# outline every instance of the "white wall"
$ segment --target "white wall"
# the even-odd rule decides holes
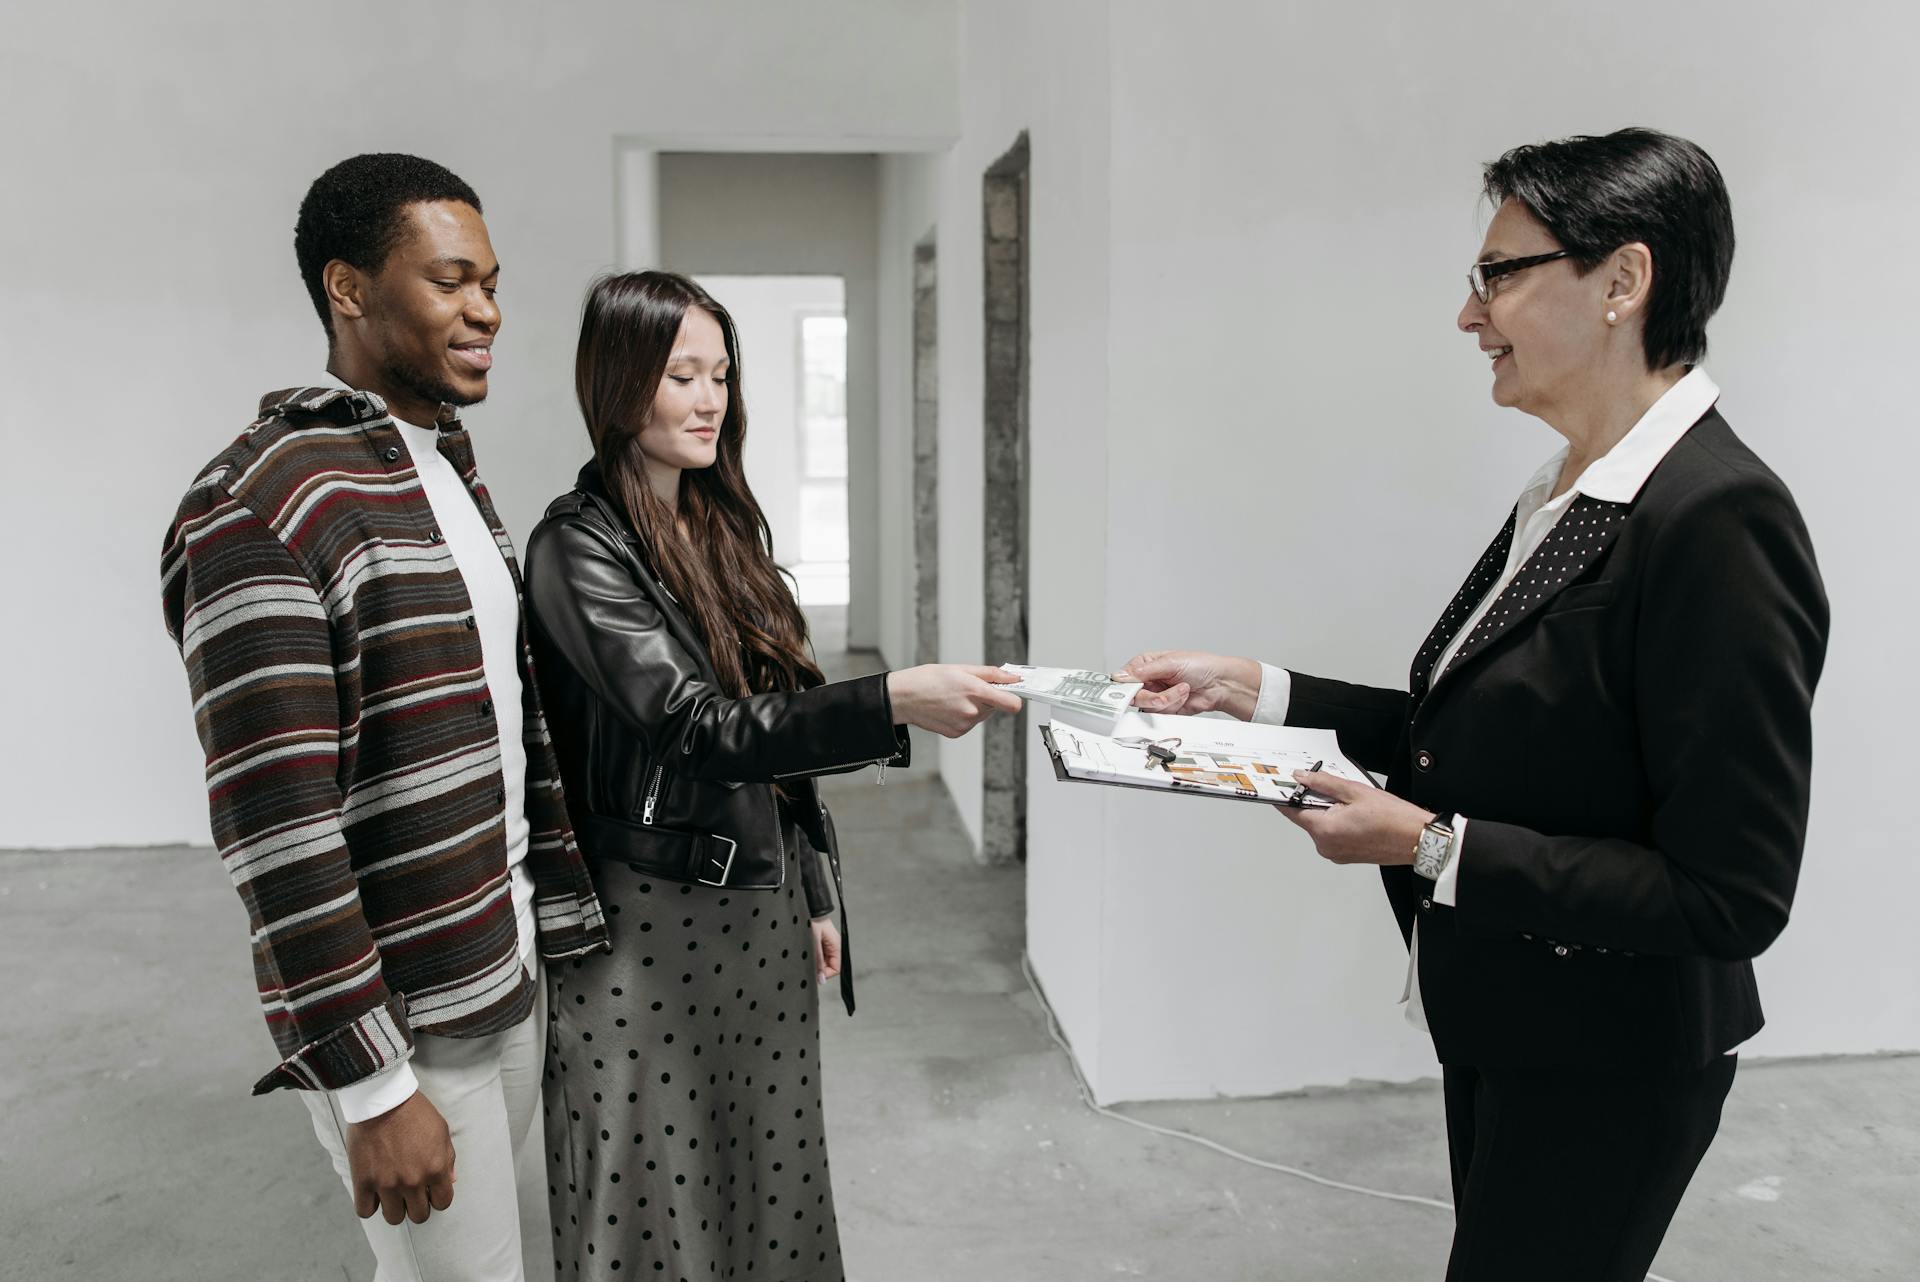
[[[1033,141],[1034,659],[1108,665],[1153,645],[1202,645],[1377,684],[1402,682],[1411,652],[1556,436],[1489,403],[1484,360],[1452,326],[1486,214],[1476,201],[1479,165],[1515,143],[1644,122],[1699,140],[1726,170],[1742,243],[1709,360],[1731,423],[1795,488],[1821,554],[1837,623],[1818,706],[1814,816],[1794,923],[1758,965],[1771,1022],[1750,1053],[1786,1054],[1920,1048],[1920,973],[1904,925],[1920,892],[1903,795],[1920,757],[1902,722],[1917,694],[1900,552],[1915,546],[1897,501],[1876,503],[1873,481],[1911,474],[1919,446],[1893,374],[1909,365],[1916,259],[1901,250],[1920,186],[1910,155],[1920,117],[1901,62],[1920,24],[1892,4],[1827,7],[1817,22],[1785,4],[1401,6],[1392,11],[1223,1],[1183,8],[1129,0],[1110,6],[964,6],[961,140],[942,158],[883,167],[883,243],[898,262],[882,304],[905,316],[910,246],[937,216],[941,288],[942,658],[974,658],[980,640],[980,171],[1026,126]],[[1292,828],[1254,808],[1180,807],[1134,797],[1093,799],[1042,779],[1035,762],[1028,944],[1102,1099],[1254,1092],[1433,1073],[1431,1048],[1398,1014],[1404,954],[1372,873],[1324,865]],[[1168,532],[1186,529],[1215,546],[1300,545],[1318,550],[1312,588],[1186,555]],[[970,830],[979,829],[978,747],[943,744],[942,764]],[[888,577],[890,625],[911,634],[911,577]],[[904,337],[886,386],[890,413],[907,413]]]
[[[847,395],[849,572],[848,645],[857,648],[876,648],[879,639],[878,460],[876,383],[877,173],[877,158],[870,154],[662,153],[659,158],[658,214],[661,266],[693,274],[833,275],[843,279],[847,325]]]
[[[1027,127],[1033,144],[1033,654],[1040,662],[1113,663],[1158,642],[1245,651],[1356,679],[1390,683],[1553,437],[1487,404],[1483,362],[1450,327],[1477,238],[1476,166],[1515,142],[1646,122],[1696,138],[1728,172],[1742,244],[1710,360],[1731,422],[1794,485],[1823,559],[1837,622],[1820,703],[1813,825],[1795,921],[1760,966],[1772,1023],[1754,1049],[1773,1054],[1920,1047],[1920,985],[1906,925],[1920,888],[1904,794],[1920,763],[1903,721],[1917,703],[1898,484],[1919,463],[1912,412],[1894,380],[1911,362],[1916,109],[1904,60],[1917,32],[1907,6],[1746,4],[1472,5],[1335,9],[1226,0],[1174,9],[1141,0],[772,6],[721,0],[690,27],[673,10],[596,0],[550,18],[519,4],[337,4],[312,21],[275,18],[260,6],[191,1],[115,14],[42,5],[0,44],[0,95],[11,117],[55,124],[0,132],[4,440],[0,532],[13,552],[1,656],[14,734],[0,750],[0,846],[206,840],[203,793],[182,675],[159,624],[155,570],[162,530],[188,477],[247,420],[259,391],[310,376],[323,352],[287,243],[297,200],[320,169],[357,150],[410,149],[446,162],[479,187],[502,262],[506,317],[491,403],[471,414],[483,467],[519,535],[585,452],[569,383],[580,294],[591,275],[655,242],[613,212],[646,192],[617,178],[616,137],[670,150],[953,148],[874,164],[875,285],[888,431],[875,410],[875,464],[908,477],[910,245],[937,221],[940,245],[942,658],[981,659],[980,172]],[[1327,867],[1281,822],[1052,786],[1034,762],[1029,946],[1103,1098],[1242,1092],[1431,1072],[1430,1052],[1398,1020],[1399,944],[1369,873]],[[1314,590],[1195,570],[1161,529],[1335,549]],[[896,548],[875,570],[889,605],[874,635],[911,636],[911,569]],[[979,745],[969,739],[938,751],[967,825],[979,830]],[[876,513],[885,540],[908,536],[897,500]],[[1307,476],[1248,462],[1306,457]]]
[[[1919,461],[1910,400],[1890,375],[1910,364],[1919,274],[1909,253],[1874,254],[1870,270],[1841,268],[1855,248],[1901,244],[1920,194],[1912,150],[1920,114],[1903,64],[1920,24],[1890,6],[1826,8],[1818,23],[1748,5],[1403,7],[1390,25],[1352,8],[1218,5],[1234,39],[1194,42],[1194,14],[1133,2],[1115,11],[1110,636],[1117,645],[1209,645],[1380,684],[1403,682],[1408,658],[1534,467],[1560,444],[1542,423],[1491,407],[1484,358],[1452,327],[1479,232],[1474,199],[1479,163],[1522,141],[1646,122],[1700,141],[1726,172],[1742,244],[1709,359],[1730,422],[1797,492],[1821,555],[1838,623],[1819,701],[1813,822],[1795,923],[1759,967],[1771,1023],[1753,1054],[1920,1047],[1920,972],[1904,924],[1920,891],[1903,794],[1920,754],[1896,710],[1916,707],[1908,601],[1885,586],[1914,540],[1897,505],[1862,503],[1865,476],[1905,477]],[[1341,1076],[1396,1076],[1413,1065],[1406,1038],[1381,1027],[1400,984],[1397,939],[1368,876],[1320,866],[1298,834],[1262,817],[1219,816],[1201,836],[1234,847],[1227,895],[1195,879],[1108,901],[1105,982],[1129,991],[1134,1018],[1114,1027],[1103,1050],[1112,1094],[1274,1087]],[[1169,543],[1118,514],[1150,505],[1176,529],[1322,549],[1309,590],[1178,566]],[[1167,808],[1147,808],[1114,845],[1118,885],[1141,884],[1158,848],[1180,840]],[[1191,942],[1178,968],[1127,945],[1155,927]],[[1256,992],[1273,1018],[1251,1027],[1230,1018]],[[1240,976],[1239,992],[1196,982],[1218,973]],[[1190,483],[1168,483],[1171,460],[1189,460]],[[1304,459],[1305,474],[1257,460]]]
[[[1106,449],[1107,159],[1106,5],[1089,0],[1033,6],[1007,1],[965,5],[961,40],[965,87],[961,139],[938,158],[888,158],[882,167],[883,332],[887,337],[883,414],[889,473],[882,492],[911,495],[911,247],[938,222],[940,659],[952,662],[999,662],[1007,656],[983,655],[983,404],[981,174],[1028,128],[1032,145],[1030,315],[1033,530],[1030,650],[1035,662],[1077,664],[1104,651],[1106,497],[1098,477]],[[1029,946],[1084,1064],[1095,1069],[1102,1053],[1099,925],[1105,890],[1106,805],[1098,792],[1054,788],[1030,759],[1028,898]],[[914,635],[910,501],[888,510],[886,541],[903,549],[883,583],[894,637]],[[976,843],[980,832],[982,765],[980,739],[938,742],[939,768]]]
[[[698,282],[726,308],[735,322],[742,363],[742,393],[748,412],[748,444],[743,457],[748,482],[769,523],[776,560],[783,566],[792,566],[801,556],[801,468],[799,323],[802,316],[842,313],[845,291],[840,278],[815,276],[701,276]]]
[[[211,0],[164,5],[40,6],[10,19],[0,50],[0,99],[13,126],[0,132],[0,245],[8,261],[0,326],[6,468],[0,470],[0,536],[9,548],[8,621],[0,642],[12,734],[0,749],[0,847],[207,841],[204,793],[183,674],[159,622],[157,564],[162,535],[185,484],[253,415],[261,392],[311,377],[324,360],[323,339],[294,267],[290,230],[305,186],[327,166],[360,150],[411,150],[446,163],[480,191],[502,265],[503,328],[490,403],[470,414],[481,464],[511,530],[522,537],[586,452],[570,385],[580,297],[590,276],[615,264],[615,137],[676,137],[686,147],[860,136],[868,146],[911,145],[954,131],[956,90],[953,5],[828,0],[802,7],[715,0],[690,24],[678,8],[598,0],[549,10],[497,0],[399,5],[348,0],[316,13]]]

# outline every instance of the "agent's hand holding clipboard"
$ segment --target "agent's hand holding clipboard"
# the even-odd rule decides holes
[[[1339,864],[1411,865],[1422,828],[1436,816],[1382,789],[1322,771],[1296,771],[1291,777],[1311,794],[1332,800],[1332,807],[1275,806],[1281,814],[1308,834],[1322,857]],[[1144,683],[1134,705],[1146,712],[1192,714],[1217,710],[1243,722],[1252,720],[1260,701],[1263,671],[1258,661],[1191,650],[1157,650],[1135,655],[1115,677]]]
[[[1337,804],[1327,809],[1303,809],[1276,807],[1285,818],[1308,834],[1322,858],[1341,864],[1412,865],[1421,831],[1436,815],[1381,788],[1364,786],[1325,772],[1297,771],[1292,777],[1312,793],[1329,798]]]

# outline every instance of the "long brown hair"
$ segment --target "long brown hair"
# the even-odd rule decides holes
[[[807,622],[771,554],[771,529],[746,480],[741,459],[746,425],[737,337],[731,315],[695,282],[679,274],[649,271],[608,275],[597,280],[587,294],[576,358],[576,391],[603,479],[633,526],[647,543],[656,573],[701,630],[720,683],[732,696],[807,688],[825,679],[809,653]],[[705,310],[721,326],[728,358],[727,403],[712,467],[682,471],[676,512],[648,486],[639,435],[650,414],[687,309]]]

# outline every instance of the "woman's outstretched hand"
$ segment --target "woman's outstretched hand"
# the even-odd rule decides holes
[[[1218,709],[1241,721],[1251,720],[1263,680],[1260,665],[1252,659],[1226,657],[1198,651],[1171,650],[1143,652],[1113,674],[1114,680],[1143,682],[1145,688],[1135,697],[1134,705],[1144,712],[1194,715]]]
[[[979,665],[930,664],[888,673],[887,686],[895,720],[950,738],[958,738],[997,713],[1017,713],[1023,705],[1021,697],[998,688],[1021,680],[1018,676],[1003,669]]]

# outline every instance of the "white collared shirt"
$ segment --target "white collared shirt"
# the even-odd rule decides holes
[[[1630,503],[1673,447],[1717,402],[1720,390],[1703,369],[1696,366],[1657,399],[1619,442],[1603,456],[1591,462],[1564,494],[1551,496],[1572,448],[1566,445],[1536,471],[1517,500],[1514,535],[1504,572],[1453,636],[1431,670],[1436,678],[1444,671],[1463,643],[1580,495],[1611,503]],[[1284,725],[1290,702],[1290,675],[1285,669],[1262,663],[1262,681],[1252,721]],[[1467,816],[1453,817],[1454,852],[1431,894],[1434,902],[1454,907],[1466,849]],[[1416,920],[1403,995],[1408,1021],[1425,1030],[1427,1025],[1418,985],[1418,924]]]

